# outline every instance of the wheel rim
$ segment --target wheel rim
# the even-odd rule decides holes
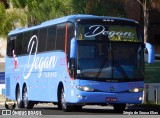
[[[26,86],[24,89],[23,98],[25,109],[27,106],[28,102],[28,98]]]
[[[20,90],[18,88],[16,99],[17,97],[16,101],[17,99],[17,104],[20,104],[21,101],[20,96]]]
[[[64,89],[62,89],[61,94],[61,103],[62,109],[66,109],[66,102],[64,96]]]

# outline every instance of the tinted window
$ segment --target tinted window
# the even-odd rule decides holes
[[[64,50],[64,44],[65,38],[66,24],[60,24],[58,25],[57,26],[57,33],[56,46],[56,50]]]
[[[7,55],[9,56],[13,56],[12,51],[15,50],[15,42],[16,36],[12,36],[8,38],[7,45]]]
[[[25,32],[24,34],[23,43],[23,47],[22,54],[28,54],[27,50],[30,36],[30,32]]]
[[[47,28],[43,28],[45,29],[40,29],[39,33],[39,37],[38,48],[38,52],[42,52],[45,51],[46,47],[46,43],[47,33]]]
[[[37,54],[37,50],[38,46],[37,48],[38,44],[38,36],[39,30],[34,30],[30,32],[30,40],[29,38],[30,46],[28,43],[28,50],[27,50],[29,54],[31,51],[31,55],[32,54],[36,52]],[[33,48],[32,46],[33,43]],[[32,42],[31,40],[32,38]]]
[[[48,28],[47,44],[47,51],[54,50],[55,49],[55,45],[56,33],[56,26],[51,26],[49,27]]]
[[[23,38],[23,34],[18,34],[16,38],[16,43],[15,54],[17,55],[21,55],[22,51],[22,46]]]

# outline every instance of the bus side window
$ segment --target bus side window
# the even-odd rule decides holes
[[[36,36],[38,40],[39,36],[38,38],[39,30],[34,30],[30,32],[30,39],[28,40],[31,40],[33,36]],[[36,43],[38,43],[35,38],[33,38],[34,42],[35,42],[33,46],[33,48],[31,54],[35,53],[37,49],[36,49],[38,44]],[[27,50],[29,51],[31,50]],[[30,52],[28,52],[28,53],[29,53]]]
[[[8,37],[7,46],[7,55],[9,56],[13,56],[12,53],[13,50],[15,50],[15,39],[11,38],[13,37]]]
[[[29,41],[30,39],[29,40],[30,36],[30,32],[25,32],[23,36],[24,36],[23,41],[23,45],[22,54],[28,54],[27,50]]]
[[[73,23],[68,22],[68,30],[67,31],[69,32],[65,32],[69,34],[67,34],[68,38],[67,36],[67,40],[66,44],[67,42],[67,47],[66,51],[67,55],[67,60],[69,64],[70,73],[71,77],[75,77],[75,68],[76,64],[74,59],[70,59],[70,53],[71,39],[73,39],[74,35],[74,28],[75,28]]]
[[[19,55],[21,55],[22,51],[22,44],[23,38],[23,34],[18,34],[16,40],[16,45],[14,46],[16,46],[15,50],[15,54],[18,56]]]
[[[71,40],[74,36],[74,24],[69,22],[68,25],[68,33],[67,46],[67,55],[70,55],[70,44]],[[68,57],[69,59],[69,56]]]
[[[56,32],[56,26],[51,26],[49,27],[48,28],[47,41],[47,45],[46,49],[47,51],[54,50],[55,50],[55,46]]]
[[[46,49],[46,44],[47,32],[47,28],[43,28],[45,29],[40,29],[39,34],[38,48],[38,52],[44,52]]]
[[[10,37],[8,37],[7,42],[7,55],[10,56],[11,56],[12,52],[11,54],[11,48],[12,44],[10,43],[12,43],[10,39]]]
[[[66,27],[66,23],[62,23],[64,24],[58,24],[57,27],[57,32],[56,45],[56,50],[63,50],[64,51],[65,44],[64,46],[65,41],[65,37]]]

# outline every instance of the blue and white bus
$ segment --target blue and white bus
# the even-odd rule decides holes
[[[110,104],[113,105],[115,110],[124,110],[127,103],[128,104],[138,104],[142,103],[143,97],[144,75],[144,47],[143,39],[140,32],[140,28],[137,21],[121,18],[99,16],[87,15],[72,15],[44,22],[39,25],[27,28],[17,29],[12,31],[8,34],[6,63],[5,70],[6,92],[6,96],[8,99],[17,101],[17,107],[31,109],[36,104],[46,102],[51,102],[57,105],[59,109],[66,111],[74,109],[80,109],[85,105],[106,105]]]

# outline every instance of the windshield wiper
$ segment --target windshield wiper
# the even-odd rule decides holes
[[[98,72],[97,73],[96,77],[95,78],[96,81],[97,77],[98,79],[103,69],[106,64],[107,61],[108,63],[108,54],[110,54],[106,52],[108,52],[108,46],[107,48],[108,42],[104,42],[104,44],[103,44],[105,48],[104,51],[104,59],[100,67]]]
[[[100,75],[106,63],[106,62],[108,59],[109,58],[105,57],[103,62],[102,63],[98,72],[96,76],[95,81],[98,77],[99,78]]]
[[[129,78],[122,67],[121,66],[117,61],[116,62],[114,56],[112,46],[111,44],[111,51],[112,63],[112,80],[114,75],[114,71],[113,68],[114,70],[113,66],[117,65],[116,66],[120,69],[119,70],[122,75],[124,79],[129,79]]]
[[[116,67],[118,67],[119,70],[123,77],[124,77],[124,79],[129,79],[129,78],[124,70],[118,62],[115,63],[115,62],[114,62],[114,65],[116,65]],[[114,60],[113,60],[114,61]]]

